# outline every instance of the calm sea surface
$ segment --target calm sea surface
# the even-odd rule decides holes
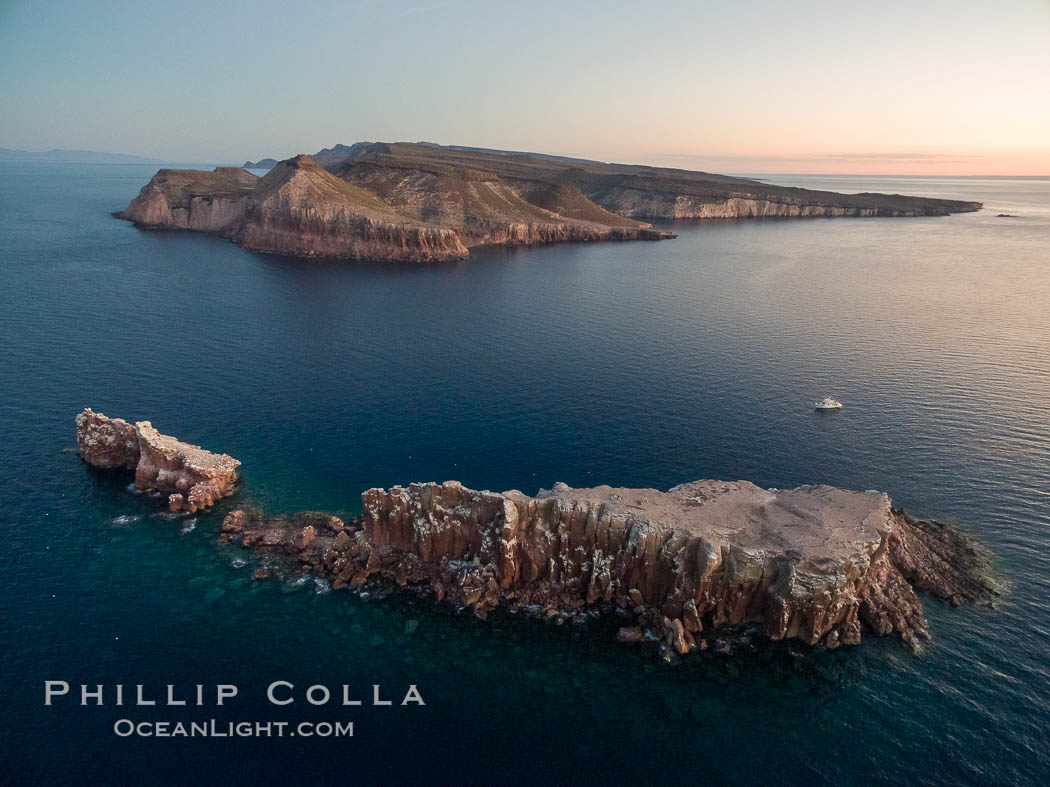
[[[151,176],[155,167],[3,163],[0,167],[0,510],[4,586],[0,609],[0,783],[252,782],[621,783],[1047,783],[1050,765],[1050,179],[771,177],[774,182],[847,191],[885,191],[985,201],[984,211],[945,218],[678,223],[676,241],[485,251],[462,263],[421,267],[291,259],[246,252],[212,236],[142,231],[113,217]],[[889,638],[834,652],[760,642],[729,659],[703,654],[666,667],[652,653],[612,644],[613,621],[581,631],[498,614],[485,623],[405,598],[363,599],[317,586],[253,582],[250,554],[215,542],[224,509],[249,501],[279,512],[317,507],[354,513],[363,488],[453,478],[475,488],[536,490],[556,483],[667,487],[707,476],[782,487],[814,482],[885,491],[911,512],[953,521],[991,547],[1012,589],[995,610],[926,603],[933,636],[917,656]],[[89,471],[76,456],[73,417],[84,406],[132,419],[243,460],[243,492],[218,511],[187,520],[155,519],[159,503],[128,493],[125,480]],[[353,739],[122,739],[111,731],[118,720],[355,721]],[[241,695],[221,708],[43,706],[43,682],[152,686],[237,683]],[[374,683],[397,699],[417,683],[426,707],[310,707],[302,694],[314,682],[370,699]],[[296,684],[297,703],[277,708],[265,701],[265,686],[276,679]],[[811,402],[829,394],[847,405],[829,416],[812,412]]]

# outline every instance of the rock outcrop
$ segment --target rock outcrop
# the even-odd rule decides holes
[[[302,567],[341,586],[359,587],[375,582],[409,587],[472,609],[481,617],[501,605],[561,621],[577,616],[614,612],[633,618],[617,635],[622,642],[659,638],[679,654],[707,646],[705,632],[756,623],[770,639],[792,638],[829,647],[860,642],[863,624],[878,635],[894,633],[911,645],[927,632],[917,588],[954,601],[988,600],[996,593],[982,551],[958,533],[940,524],[919,522],[892,508],[886,494],[853,492],[826,486],[767,491],[747,482],[696,481],[662,492],[650,489],[572,488],[561,484],[532,498],[517,491],[501,493],[471,490],[455,482],[367,490],[362,496],[362,516],[346,520],[319,511],[268,519],[255,511],[239,509],[224,518],[224,539],[240,538],[245,546],[291,556]]]
[[[76,417],[77,437],[81,457],[90,465],[101,468],[122,468],[134,470],[134,487],[142,492],[167,494],[170,511],[196,512],[233,493],[238,476],[239,461],[225,454],[216,454],[160,433],[147,420],[131,424],[122,419],[112,419],[87,408]]]
[[[188,170],[161,169],[141,191],[125,210],[114,215],[148,228],[187,229],[210,232],[222,232],[242,217],[245,204],[243,198],[255,188],[259,178],[238,167],[220,167],[211,172]]]
[[[271,167],[262,179],[240,168],[220,167],[212,172],[162,169],[119,216],[148,228],[175,228],[214,232],[250,249],[294,255],[421,262],[459,259],[469,255],[468,248],[497,245],[520,246],[570,241],[655,240],[674,238],[673,232],[653,228],[648,220],[775,217],[928,216],[980,209],[980,203],[880,194],[842,194],[776,186],[754,180],[680,170],[612,164],[560,157],[419,144],[355,143],[281,161],[265,160],[245,165]]]

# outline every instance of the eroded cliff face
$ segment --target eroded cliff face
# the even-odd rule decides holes
[[[461,259],[469,255],[455,231],[404,218],[372,193],[336,178],[305,156],[298,156],[273,168],[245,200],[243,220],[228,235],[239,244],[248,248],[305,256],[326,256],[343,258],[391,260],[421,262]]]
[[[523,246],[565,242],[585,242],[611,240],[656,240],[674,238],[673,232],[652,229],[650,224],[614,214],[591,202],[574,186],[552,184],[534,180],[502,179],[491,173],[469,169],[455,170],[431,167],[387,166],[372,159],[356,160],[336,170],[337,177],[376,194],[401,214],[430,222],[455,232],[466,246]]]
[[[220,167],[211,172],[204,171],[161,169],[151,180],[125,210],[115,215],[146,227],[154,228],[185,229],[221,233],[234,225],[243,215],[245,204],[242,198],[251,193],[261,179],[238,167]]]
[[[491,245],[510,246],[529,246],[565,242],[581,242],[643,240],[664,240],[674,237],[674,233],[649,227],[612,227],[580,222],[560,222],[552,220],[540,222],[494,222],[474,225],[466,234],[471,247]]]
[[[404,218],[372,194],[336,178],[304,155],[277,164],[262,179],[239,168],[218,168],[213,172],[186,170],[161,170],[119,216],[150,228],[187,229],[217,233],[248,249],[299,256],[323,256],[352,259],[415,261],[435,261],[461,259],[469,254],[455,231]]]
[[[502,493],[470,490],[455,482],[367,490],[362,496],[362,516],[348,521],[319,512],[267,519],[257,512],[239,509],[227,516],[222,526],[226,539],[240,537],[246,546],[291,555],[302,566],[340,586],[360,587],[372,581],[407,586],[473,609],[481,617],[500,605],[560,620],[616,610],[635,619],[618,634],[625,641],[660,638],[681,654],[707,645],[702,632],[755,623],[772,639],[794,638],[831,647],[860,642],[863,622],[877,634],[895,633],[910,645],[927,632],[915,586],[955,601],[989,599],[995,592],[982,553],[967,540],[942,526],[917,522],[892,509],[887,495],[821,487],[766,491],[747,482],[698,481],[669,490],[555,487],[532,498],[517,491]]]
[[[119,468],[134,469],[134,488],[144,492],[168,493],[168,504],[171,511],[194,512],[210,506],[222,498],[232,494],[238,477],[237,472],[240,462],[225,454],[216,454],[160,433],[147,420],[131,424],[122,419],[112,419],[87,408],[76,416],[77,438],[81,456],[89,465],[101,468]]]

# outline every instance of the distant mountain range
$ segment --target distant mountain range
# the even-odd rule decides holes
[[[146,158],[128,154],[108,153],[93,151],[56,149],[38,152],[12,149],[0,148],[0,161],[52,162],[63,163],[86,163],[109,164],[134,163],[156,163],[157,159]]]
[[[337,144],[330,148],[325,148],[309,157],[321,167],[328,167],[356,157],[370,150],[373,143],[365,142],[358,142],[351,145]],[[265,158],[255,162],[247,161],[241,166],[246,169],[255,169],[266,170],[271,169],[279,163],[277,159],[271,158]]]

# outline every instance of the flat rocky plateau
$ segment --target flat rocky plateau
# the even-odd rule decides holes
[[[467,608],[482,618],[499,606],[561,622],[612,613],[628,618],[617,634],[620,641],[663,641],[668,653],[730,647],[723,631],[756,623],[771,640],[790,638],[830,647],[860,643],[863,628],[877,635],[894,633],[914,648],[928,630],[917,588],[959,605],[966,600],[988,602],[997,594],[983,550],[961,534],[939,523],[914,520],[892,506],[886,494],[818,486],[768,491],[750,483],[701,480],[668,490],[601,487],[575,489],[562,484],[531,497],[515,490],[502,493],[471,490],[454,481],[369,490],[362,494],[362,515],[345,520],[321,511],[269,518],[251,509],[236,509],[223,520],[223,538],[263,552],[287,556],[293,569],[331,580],[333,587],[400,586]]]

